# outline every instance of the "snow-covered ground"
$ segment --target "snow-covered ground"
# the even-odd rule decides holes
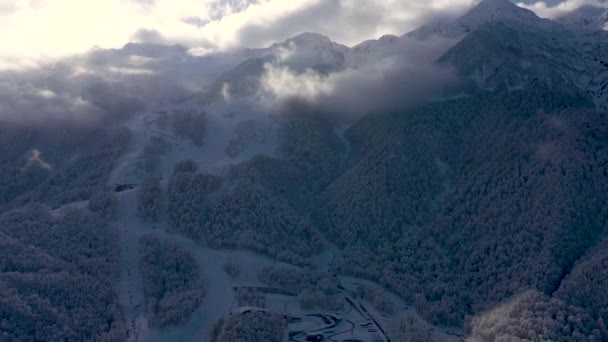
[[[205,247],[181,235],[168,233],[167,222],[155,224],[142,224],[137,217],[137,189],[118,193],[118,223],[120,234],[120,280],[116,288],[128,322],[130,341],[202,341],[208,335],[213,324],[226,315],[239,309],[234,299],[234,289],[240,287],[264,287],[257,277],[261,270],[271,266],[285,268],[295,267],[248,251],[216,250]],[[277,139],[278,123],[274,118],[255,106],[259,99],[245,98],[218,101],[201,107],[194,98],[176,105],[161,106],[133,117],[127,125],[132,132],[132,139],[126,153],[120,160],[110,176],[109,184],[139,184],[144,173],[136,166],[142,157],[144,148],[154,136],[162,137],[173,146],[168,153],[161,156],[159,170],[163,180],[161,184],[164,189],[176,163],[189,159],[195,160],[201,170],[222,175],[228,166],[244,162],[258,155],[277,157]],[[143,235],[151,235],[175,243],[191,252],[198,263],[206,294],[201,304],[184,324],[174,327],[162,329],[149,328],[144,315],[145,305],[142,274],[139,269],[138,243]],[[265,298],[268,309],[302,318],[302,325],[312,327],[310,331],[324,331],[329,335],[366,340],[379,336],[380,326],[393,326],[399,319],[399,314],[406,310],[413,310],[405,305],[398,296],[390,295],[396,309],[394,316],[384,316],[374,311],[370,303],[354,298],[344,312],[328,312],[302,311],[297,297],[269,293]],[[199,147],[186,139],[175,137],[171,129],[171,114],[177,111],[202,111],[206,112],[206,126],[203,145]],[[328,271],[341,250],[328,242],[328,248],[312,260],[319,270]],[[339,277],[344,287],[345,299],[362,282],[375,287],[380,286],[355,278]],[[345,319],[333,328],[323,329],[325,322],[321,317],[330,314],[344,315]],[[240,275],[235,279],[226,274],[224,266],[228,260],[239,267]],[[157,121],[166,113],[169,125],[157,125]],[[343,134],[346,127],[340,127],[336,132],[345,141]],[[369,327],[366,323],[373,324],[377,328]],[[362,306],[368,310],[360,313]],[[87,203],[77,203],[81,206]]]
[[[278,123],[271,115],[255,108],[255,99],[246,98],[237,100],[221,101],[204,106],[197,105],[196,100],[192,99],[177,105],[171,105],[142,113],[132,118],[127,124],[132,133],[132,138],[127,153],[122,157],[110,178],[110,184],[138,184],[141,179],[141,173],[137,169],[137,163],[142,157],[143,149],[153,136],[162,137],[172,145],[171,151],[161,157],[160,171],[162,178],[167,178],[172,174],[174,164],[184,160],[191,159],[198,163],[200,169],[216,174],[220,174],[230,166],[244,162],[258,155],[276,156],[277,150],[277,137]],[[204,112],[206,116],[206,127],[202,146],[197,146],[187,139],[175,136],[171,129],[171,117],[173,113],[178,111],[187,111]],[[155,124],[164,112],[168,115],[168,124],[166,129],[162,129]]]
[[[262,285],[257,279],[257,275],[263,268],[271,266],[286,267],[290,266],[250,252],[244,251],[215,250],[201,246],[193,241],[179,235],[167,233],[165,224],[141,224],[136,215],[136,190],[118,193],[119,207],[119,215],[118,220],[121,236],[121,271],[120,281],[117,288],[129,325],[131,339],[142,341],[202,341],[203,337],[207,335],[212,324],[233,310],[233,287],[238,286]],[[144,301],[142,277],[138,266],[139,258],[137,249],[140,238],[145,235],[151,235],[175,243],[191,252],[199,264],[206,293],[201,305],[186,323],[177,327],[160,330],[148,329],[144,316]],[[239,265],[241,272],[239,278],[235,281],[224,272],[223,266],[229,259],[234,263]]]
[[[119,210],[118,221],[120,232],[121,263],[120,280],[117,286],[120,301],[123,306],[128,323],[130,341],[202,341],[209,333],[213,323],[230,313],[238,310],[234,297],[234,287],[264,287],[257,277],[261,270],[267,267],[297,268],[248,251],[216,250],[204,247],[183,236],[167,233],[167,224],[142,224],[136,216],[136,190],[129,190],[118,194]],[[199,264],[206,294],[201,304],[186,323],[179,326],[160,330],[148,328],[144,315],[145,307],[142,276],[139,267],[138,245],[140,238],[145,235],[151,235],[175,243],[191,252]],[[302,311],[296,297],[275,294],[266,296],[266,306],[269,310],[302,318],[302,327],[308,326],[308,331],[315,331],[345,338],[358,338],[367,342],[365,336],[374,337],[381,336],[380,330],[374,327],[377,322],[386,330],[398,323],[399,314],[407,310],[412,311],[399,297],[384,290],[380,286],[368,281],[351,277],[340,277],[340,282],[348,292],[354,291],[359,283],[376,288],[389,297],[395,306],[396,315],[386,316],[376,311],[370,303],[364,300],[353,298],[353,304],[349,303],[344,311],[336,312]],[[334,247],[319,255],[315,260],[322,269],[328,267],[339,250]],[[322,328],[327,325],[320,319],[320,315],[332,315],[340,315],[343,320],[334,328]],[[228,260],[239,266],[240,274],[236,279],[226,274],[223,267]],[[455,341],[459,340],[455,336],[451,336],[441,329],[435,329],[436,333]],[[299,329],[297,325],[289,327],[291,331]],[[365,307],[361,314],[361,306]]]

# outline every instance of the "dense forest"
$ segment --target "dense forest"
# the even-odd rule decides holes
[[[47,206],[31,205],[3,214],[0,218],[0,242],[2,253],[0,260],[0,339],[4,341],[28,341],[51,340],[77,341],[84,340],[115,341],[127,339],[124,317],[114,287],[118,274],[118,230],[110,221],[116,211],[115,202],[106,191],[95,198],[89,209],[65,209],[60,216],[52,215]]]
[[[168,218],[171,228],[184,234],[191,237],[196,237],[201,226],[205,221],[209,204],[209,200],[210,194],[214,193],[222,186],[222,181],[219,177],[202,172],[198,172],[198,166],[193,160],[188,160],[179,163],[174,166],[174,171],[169,181],[167,189],[168,206],[167,210]]]
[[[162,241],[158,238],[150,236],[143,236],[140,241],[139,246],[140,268],[142,272],[146,306],[146,317],[150,325],[154,327],[164,327],[179,324],[185,322],[200,304],[205,295],[205,291],[198,264],[193,256],[185,249],[173,243]]]
[[[0,122],[0,243],[2,252],[0,262],[0,341],[62,340],[67,341],[91,340],[106,341],[126,340],[126,326],[122,309],[115,291],[119,266],[118,230],[114,222],[117,211],[115,194],[107,187],[107,179],[129,142],[129,130],[101,127],[94,122],[76,122],[64,120],[43,123],[22,123]],[[52,210],[66,204],[88,200],[81,209],[67,207],[60,210]]]
[[[159,177],[154,176],[147,176],[142,182],[138,188],[137,197],[137,213],[140,220],[145,223],[155,223],[160,221],[162,213],[162,190]]]
[[[305,270],[281,268],[270,267],[263,270],[258,276],[259,280],[268,285],[290,291],[297,295],[302,308],[306,310],[315,309],[324,309],[329,310],[342,309],[345,305],[343,296],[338,288],[339,282],[337,277],[326,272],[311,270]]]
[[[46,125],[33,124],[29,125],[0,122],[0,211],[9,209],[33,202],[44,203],[54,208],[68,203],[90,199],[91,195],[103,189],[107,179],[117,160],[128,144],[130,137],[129,131],[125,129],[100,128],[92,124],[80,124],[69,122],[57,122]]]
[[[258,312],[250,312],[242,314],[233,314],[220,321],[216,322],[211,333],[210,342],[256,342],[260,341],[275,342],[283,341],[284,331],[287,325],[286,319],[281,316],[268,313]]]
[[[288,174],[275,179],[278,182],[286,182],[272,187],[266,185],[272,182],[271,175],[255,170],[259,167],[265,169],[284,165],[282,161],[263,157],[259,157],[232,171],[233,177],[222,184],[222,179],[217,176],[197,171],[198,167],[193,161],[187,161],[177,164],[168,185],[168,209],[169,221],[173,229],[209,246],[219,248],[223,247],[248,249],[264,253],[279,259],[301,264],[308,263],[306,258],[320,251],[322,245],[320,236],[294,208],[282,200],[285,192],[280,190],[288,187]],[[279,175],[281,170],[274,169],[275,174]]]
[[[529,290],[513,298],[488,312],[474,318],[470,324],[471,334],[483,342],[490,341],[512,341],[516,340],[549,341],[605,341],[608,337],[608,330],[602,320],[596,320],[583,308],[570,305],[559,299],[550,297],[535,290]]]
[[[332,122],[318,113],[287,114],[281,121],[279,158],[259,157],[232,168],[224,181],[199,171],[194,163],[176,168],[169,187],[170,203],[174,203],[173,228],[208,246],[251,249],[291,263],[311,266],[307,258],[323,250],[323,235],[342,250],[333,266],[335,272],[369,278],[405,298],[431,323],[457,327],[482,320],[485,327],[492,321],[479,315],[494,309],[504,313],[512,303],[536,301],[565,310],[581,311],[600,328],[577,332],[590,339],[598,336],[606,313],[598,305],[572,293],[598,291],[594,282],[573,280],[590,278],[585,269],[601,266],[601,248],[595,247],[608,231],[608,126],[605,113],[595,111],[585,97],[575,94],[528,90],[503,93],[486,93],[427,105],[415,109],[365,117],[345,132],[343,141],[334,131]],[[312,299],[309,307],[325,301],[322,290],[297,288],[293,291]],[[368,293],[381,310],[391,311],[390,305]]]
[[[156,223],[166,218],[171,230],[212,248],[247,249],[302,266],[305,270],[265,269],[258,280],[297,293],[303,308],[335,308],[343,305],[332,273],[353,275],[371,280],[403,297],[431,324],[462,327],[483,341],[524,339],[571,340],[607,340],[608,274],[608,116],[593,109],[584,95],[540,90],[480,93],[407,110],[366,116],[340,135],[331,116],[301,107],[288,108],[280,118],[278,157],[259,156],[231,168],[221,176],[208,173],[191,160],[176,164],[166,189],[166,211],[162,204],[162,188],[157,172],[161,157],[172,148],[163,138],[153,137],[144,148],[139,166],[147,175],[137,193],[137,211],[141,222]],[[117,212],[115,195],[107,186],[108,177],[131,139],[128,130],[58,123],[46,127],[1,123],[0,128],[0,247],[5,251],[0,259],[0,340],[122,340],[125,336],[124,318],[114,290],[118,266],[118,230],[112,221]],[[196,260],[179,246],[146,236],[139,245],[148,320],[156,328],[185,322],[206,294]],[[242,340],[251,329],[270,341],[283,333],[277,317],[257,313],[228,317],[216,327],[215,341]],[[172,115],[172,132],[200,146],[204,143],[205,113],[181,112]],[[338,247],[329,273],[315,270],[311,259],[330,243]],[[391,302],[371,288],[361,288],[356,292],[385,314],[395,313]],[[223,270],[236,280],[242,270],[227,261]],[[404,322],[399,333],[428,336],[424,326],[413,332]],[[89,201],[87,207],[58,209],[69,203]],[[256,293],[240,293],[243,303],[255,301]],[[412,316],[401,319],[412,324]]]
[[[337,265],[338,270],[375,280],[411,301],[426,318],[436,324],[461,325],[466,315],[484,311],[526,289],[534,289],[549,296],[555,292],[578,260],[607,232],[608,125],[604,114],[585,108],[587,102],[561,94],[512,92],[508,94],[491,94],[431,105],[410,113],[397,113],[387,117],[365,119],[347,132],[353,146],[353,167],[345,173],[322,194],[315,216],[319,227],[345,250]],[[583,107],[579,109],[566,109],[571,106]]]
[[[398,323],[390,327],[389,333],[392,341],[399,342],[444,342],[448,339],[444,339],[433,334],[433,328],[423,321],[414,312],[406,311],[400,315]]]
[[[257,251],[279,259],[301,265],[310,265],[309,257],[320,252],[323,247],[322,237],[306,216],[316,194],[338,176],[346,163],[344,142],[335,135],[330,121],[321,115],[313,113],[292,113],[281,120],[279,152],[281,159],[259,156],[232,168],[223,184],[218,177],[199,172],[193,162],[176,167],[169,184],[169,217],[172,228],[210,247],[224,247]]]

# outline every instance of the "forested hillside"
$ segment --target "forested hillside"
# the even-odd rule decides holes
[[[179,324],[185,322],[199,305],[205,295],[205,291],[199,270],[199,266],[193,256],[185,249],[173,243],[162,241],[158,238],[150,236],[144,236],[140,241],[138,246],[139,256],[139,264],[143,277],[143,286],[146,298],[146,317],[150,325],[156,327],[164,327]]]
[[[333,132],[331,124],[321,116],[303,115],[284,118],[280,132],[280,150],[282,160],[260,156],[232,168],[223,184],[218,177],[196,171],[198,167],[190,161],[177,165],[169,183],[169,217],[172,227],[178,231],[207,245],[214,247],[244,248],[264,253],[276,258],[298,264],[310,264],[307,258],[321,251],[322,245],[321,236],[305,215],[314,201],[317,193],[338,176],[345,162],[345,146]]]
[[[0,242],[2,253],[0,260],[0,312],[0,339],[8,341],[61,340],[89,340],[112,341],[123,340],[127,337],[124,317],[115,289],[119,268],[118,230],[113,221],[117,210],[114,195],[106,186],[108,177],[129,141],[129,132],[123,129],[103,128],[93,123],[58,120],[46,123],[0,123]],[[67,208],[51,211],[65,204],[91,199],[83,209]]]
[[[480,341],[608,341],[608,112],[608,32],[579,31],[537,16],[525,6],[544,12],[567,10],[561,5],[551,9],[499,0],[459,1],[459,7],[431,1],[433,21],[403,36],[386,35],[348,48],[318,33],[305,33],[265,48],[245,48],[266,42],[302,29],[308,4],[256,14],[273,2],[229,1],[207,4],[211,25],[202,17],[179,17],[179,33],[147,28],[125,36],[145,42],[127,44],[123,49],[94,48],[85,54],[0,72],[0,341],[72,341],[191,340],[205,336],[216,342],[283,341],[287,338],[322,333],[325,341],[363,332],[383,340],[407,341],[466,335]],[[341,27],[315,26],[311,29],[349,32],[350,40],[396,27],[397,17],[374,23],[352,11],[365,6],[320,6],[307,14],[329,13]],[[218,36],[224,17],[229,22],[237,15],[241,25]],[[136,15],[149,15],[158,4],[147,4]],[[398,6],[378,6],[378,17]],[[196,27],[196,40],[187,39],[187,30]],[[308,327],[312,316],[326,327]],[[457,19],[452,17],[474,3],[474,7]],[[261,17],[269,27],[258,26]]]
[[[579,259],[607,233],[608,147],[608,126],[605,115],[586,108],[586,100],[561,94],[512,92],[507,94],[489,94],[431,105],[415,111],[365,119],[348,132],[356,153],[353,167],[345,173],[322,194],[315,216],[319,227],[344,248],[344,254],[338,263],[339,271],[357,274],[379,281],[416,304],[419,311],[433,323],[460,326],[466,316],[488,309],[525,289],[535,289],[550,296],[558,289]]]
[[[67,122],[52,123],[47,126],[36,124],[29,125],[5,123],[0,122],[0,211],[33,202],[44,203],[54,208],[69,203],[89,199],[92,194],[101,190],[106,184],[108,176],[113,169],[118,158],[129,144],[130,132],[124,129],[101,128],[91,124],[82,124]]]
[[[531,316],[544,315],[543,310],[571,311],[601,328],[605,312],[574,293],[600,291],[581,266],[596,268],[602,255],[597,244],[608,233],[608,125],[605,113],[596,112],[587,98],[575,93],[558,93],[540,89],[534,91],[480,92],[468,97],[433,103],[419,108],[363,118],[345,132],[343,141],[334,131],[332,122],[319,113],[286,114],[279,133],[281,158],[259,157],[232,168],[223,179],[201,172],[193,161],[178,164],[168,186],[169,218],[172,228],[208,246],[251,249],[296,264],[311,266],[308,258],[322,251],[324,244],[321,234],[342,250],[332,268],[340,274],[352,274],[379,282],[413,304],[429,323],[462,327],[475,315],[474,332],[493,323],[483,312],[511,312],[512,303],[524,303]],[[572,328],[568,336],[598,337],[602,330]],[[327,302],[322,290],[302,290],[306,296]]]
[[[47,207],[29,206],[0,215],[0,243],[3,256],[0,260],[0,313],[0,339],[10,341],[66,340],[74,341],[81,340],[117,341],[126,339],[126,330],[123,313],[113,288],[118,276],[118,230],[110,221],[113,209],[99,205],[93,212],[79,209],[65,210],[63,216],[52,216]]]
[[[284,330],[288,322],[281,316],[268,313],[256,312],[241,314],[235,314],[215,323],[214,328],[211,334],[210,342],[255,342],[259,341],[278,342],[283,341]]]

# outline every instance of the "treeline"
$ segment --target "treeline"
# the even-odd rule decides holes
[[[603,322],[603,324],[608,324],[608,292],[604,290],[608,287],[608,238],[605,238],[601,243],[596,246],[585,256],[580,261],[576,263],[570,274],[566,276],[554,296],[571,305],[585,309],[594,319]]]
[[[388,296],[384,290],[375,287],[364,283],[358,283],[355,293],[361,298],[366,300],[371,303],[374,308],[379,312],[386,315],[391,315],[395,313],[395,304],[392,299]]]
[[[210,342],[256,342],[260,341],[275,342],[281,342],[287,325],[287,320],[282,316],[272,314],[263,312],[256,312],[254,311],[242,314],[233,314],[215,323],[210,335]]]
[[[27,341],[50,340],[79,341],[86,340],[117,341],[126,339],[126,328],[123,313],[114,289],[117,279],[119,251],[117,227],[109,222],[115,210],[113,200],[109,199],[107,194],[96,196],[90,211],[83,209],[65,209],[61,216],[53,216],[48,208],[34,205],[8,212],[0,216],[0,247],[2,254],[0,263],[0,341]]]
[[[298,295],[301,307],[305,310],[310,310],[315,308],[329,310],[341,309],[345,306],[344,298],[339,289],[339,281],[337,277],[325,272],[313,270],[305,270],[282,268],[269,267],[262,270],[258,276],[260,281],[270,286],[279,288],[290,291]]]
[[[207,220],[201,228],[199,239],[213,247],[224,247],[242,249],[248,249],[269,255],[278,259],[299,264],[306,263],[308,257],[320,251],[322,244],[320,237],[313,229],[307,221],[279,198],[275,196],[262,186],[245,182],[239,182],[236,186],[227,189],[218,195],[217,202],[210,208]]]
[[[188,161],[177,164],[168,186],[168,211],[169,221],[173,229],[211,247],[222,248],[248,249],[269,255],[279,259],[301,264],[309,262],[305,258],[320,251],[321,245],[320,237],[307,221],[277,194],[276,189],[265,185],[266,180],[258,181],[257,172],[248,173],[233,169],[233,179],[224,186],[220,177],[197,171],[198,167],[194,162]]]
[[[256,289],[248,288],[237,288],[234,294],[234,300],[239,307],[252,307],[265,308],[265,298],[266,300],[265,294],[261,292]]]
[[[155,223],[160,221],[162,214],[162,191],[159,177],[153,176],[147,176],[142,182],[137,191],[137,214],[140,220],[145,223]]]
[[[146,317],[150,325],[156,327],[165,327],[182,323],[188,320],[192,313],[197,309],[205,295],[205,291],[198,264],[194,257],[184,248],[169,242],[164,242],[153,236],[143,236],[139,243],[139,264],[143,277],[146,311]]]
[[[440,337],[434,334],[433,328],[423,321],[414,313],[410,311],[406,311],[400,315],[398,323],[390,327],[389,334],[391,341],[402,342],[443,342],[448,340]]]
[[[229,276],[234,279],[238,279],[241,273],[240,266],[239,264],[235,262],[231,259],[228,259],[223,265],[223,269],[225,273]]]
[[[197,239],[201,237],[200,228],[205,222],[209,205],[209,199],[210,194],[216,192],[222,184],[221,178],[213,175],[202,172],[198,172],[198,166],[193,160],[188,160],[176,164],[168,185],[167,194],[168,201],[167,214],[171,228],[192,238]]]

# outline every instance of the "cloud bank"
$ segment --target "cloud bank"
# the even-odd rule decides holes
[[[424,42],[409,40],[405,42],[400,53],[382,58],[355,68],[349,68],[331,73],[309,69],[300,73],[280,64],[272,63],[266,64],[262,84],[263,90],[271,96],[263,101],[271,106],[272,110],[285,111],[311,111],[349,119],[357,118],[375,112],[383,112],[415,106],[442,96],[449,88],[457,83],[458,79],[455,72],[449,68],[440,66],[433,63],[439,51],[443,51],[454,42],[441,39],[437,39]]]
[[[583,7],[590,6],[608,9],[608,1],[604,0],[565,0],[560,2],[556,1],[540,1],[536,2],[532,0],[530,1],[518,3],[519,6],[532,10],[539,16],[545,18],[555,19],[577,10]]]
[[[318,32],[348,46],[386,34],[400,35],[413,29],[433,18],[452,17],[461,14],[481,0],[221,0],[116,0],[94,1],[68,0],[0,0],[0,36],[4,38],[0,49],[0,68],[32,66],[51,58],[84,52],[93,46],[105,48],[118,48],[129,42],[178,43],[188,47],[194,47],[208,51],[247,47],[261,47],[303,32]],[[542,1],[526,0],[518,2],[522,6],[533,10],[543,17],[555,17],[584,5],[606,6],[606,0],[550,0]]]
[[[418,26],[430,17],[461,13],[474,4],[478,0],[431,0],[422,2],[417,0],[117,0],[95,1],[65,0],[0,0],[0,34],[3,38],[3,43],[0,47],[0,68],[20,66],[30,66],[50,58],[83,52],[94,46],[105,48],[118,48],[131,41],[169,42],[213,50],[246,47],[261,47],[305,31],[322,33],[339,42],[350,45],[386,34],[402,34]]]

